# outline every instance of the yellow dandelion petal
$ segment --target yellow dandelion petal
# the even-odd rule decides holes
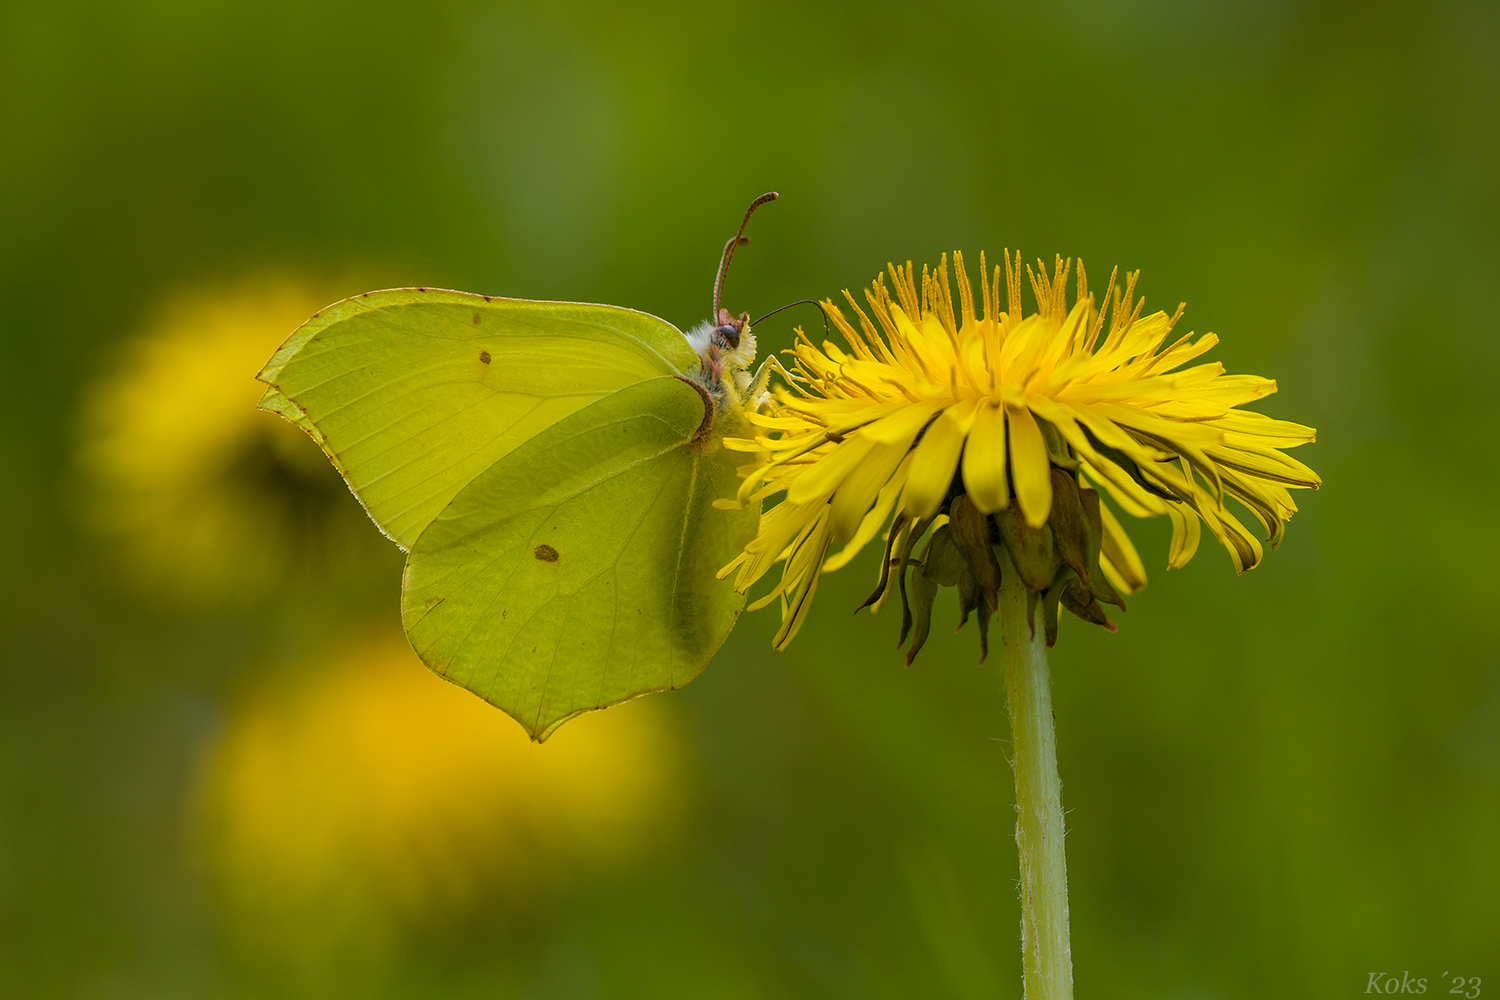
[[[900,463],[881,488],[874,504],[864,516],[854,535],[839,553],[824,562],[823,572],[831,572],[847,564],[864,546],[870,542],[884,525],[905,485],[910,463],[910,454],[901,457]],[[836,519],[839,515],[837,496],[832,516]]]
[[[900,444],[909,447],[931,418],[944,407],[938,403],[905,405],[881,419],[870,424],[864,433],[873,440],[887,444]]]
[[[1279,448],[1288,448],[1316,441],[1316,431],[1312,428],[1287,421],[1277,420],[1252,411],[1241,411],[1235,410],[1216,420],[1215,424],[1226,432],[1226,443],[1234,443],[1230,435],[1242,434],[1248,437],[1281,442],[1273,446]]]
[[[967,493],[977,509],[985,515],[1007,507],[1009,499],[1009,485],[1006,470],[1006,435],[1003,409],[987,403],[978,407],[964,452],[962,469]]]
[[[1207,452],[1217,464],[1263,479],[1296,487],[1313,488],[1321,484],[1321,478],[1303,463],[1272,448],[1252,443],[1248,440],[1240,439],[1232,447],[1210,448]]]
[[[1103,529],[1102,536],[1102,564],[1114,572],[1111,582],[1128,596],[1145,587],[1147,580],[1144,565],[1128,535],[1109,507],[1101,503],[1100,508]]]
[[[903,503],[912,517],[925,518],[936,514],[945,497],[954,474],[975,411],[975,402],[969,399],[946,409],[929,425],[913,452],[912,466]]]
[[[826,498],[859,467],[877,442],[868,437],[858,437],[837,444],[826,456],[798,477],[787,492],[787,500],[800,504]]]
[[[879,444],[873,446],[859,465],[839,486],[831,505],[831,525],[835,541],[847,543],[853,539],[867,514],[876,503],[882,488],[891,480],[896,468],[906,458],[907,450],[903,444]]]
[[[1028,408],[1008,405],[1006,409],[1011,463],[1017,500],[1028,523],[1037,528],[1046,522],[1052,499],[1049,459],[1045,443],[1034,417]]]

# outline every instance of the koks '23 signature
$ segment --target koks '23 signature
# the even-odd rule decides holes
[[[1404,971],[1399,979],[1395,975],[1382,972],[1369,973],[1366,994],[1421,994],[1427,992],[1428,978],[1413,979],[1408,971]],[[1460,976],[1449,978],[1449,972],[1445,971],[1439,979],[1443,982],[1451,982],[1452,986],[1446,993],[1460,995],[1473,1000],[1481,995],[1481,980],[1477,977],[1467,978]]]

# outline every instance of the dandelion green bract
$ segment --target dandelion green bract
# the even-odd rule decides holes
[[[654,316],[615,307],[502,299],[445,291],[397,290],[357,297],[331,306],[293,334],[259,375],[269,386],[260,404],[299,425],[318,441],[382,531],[408,551],[402,602],[403,620],[415,650],[432,669],[500,707],[541,740],[569,717],[649,692],[678,687],[695,677],[727,635],[744,601],[714,571],[753,537],[759,511],[715,510],[711,502],[734,491],[735,455],[719,447],[720,425],[704,434],[707,396],[684,378],[700,361],[680,331]]]

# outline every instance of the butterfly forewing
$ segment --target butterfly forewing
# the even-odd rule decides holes
[[[517,447],[569,415],[617,391],[647,379],[691,370],[698,360],[678,330],[654,316],[612,306],[526,301],[433,290],[401,289],[367,294],[329,306],[297,331],[267,364],[258,377],[269,386],[261,404],[312,432],[382,531],[409,550],[433,518],[471,481]]]

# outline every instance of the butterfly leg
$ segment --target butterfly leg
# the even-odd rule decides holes
[[[769,399],[768,385],[772,372],[780,372],[784,377],[788,374],[773,354],[764,359],[757,369],[744,396],[746,407],[758,413]]]

